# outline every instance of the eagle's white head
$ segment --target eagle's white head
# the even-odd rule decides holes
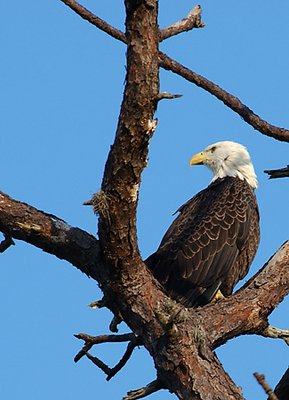
[[[210,145],[201,152],[193,156],[190,161],[190,165],[204,164],[210,169],[211,169],[214,175],[212,181],[212,182],[219,178],[223,178],[227,176],[238,177],[242,180],[246,180],[249,185],[254,189],[258,187],[258,182],[250,156],[246,148],[242,145],[238,143],[229,141],[222,141]]]

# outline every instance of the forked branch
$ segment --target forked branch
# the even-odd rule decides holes
[[[77,362],[84,356],[86,356],[99,368],[107,375],[107,382],[118,373],[125,365],[130,358],[132,354],[135,347],[141,345],[141,340],[137,336],[132,333],[127,334],[119,335],[108,335],[92,336],[85,334],[81,334],[75,335],[76,338],[84,340],[85,344],[78,354],[75,356],[74,361]],[[127,348],[123,356],[117,364],[112,368],[108,367],[105,363],[98,358],[90,354],[89,351],[95,344],[106,343],[115,343],[126,342],[129,341]]]
[[[251,126],[263,134],[281,141],[289,142],[289,132],[287,129],[275,126],[270,124],[256,114],[236,97],[209,80],[184,66],[172,59],[162,52],[159,52],[160,67],[173,72],[179,75],[210,93],[219,99],[227,106],[237,113]],[[127,41],[125,34],[107,23],[82,6],[74,0],[60,0],[72,9],[80,16],[95,26],[116,39],[126,43]],[[177,23],[160,31],[160,41],[175,34],[188,30],[187,27],[201,27],[204,25],[199,20],[197,5],[192,11],[192,15]]]

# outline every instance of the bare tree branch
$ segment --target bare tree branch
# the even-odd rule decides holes
[[[85,344],[78,354],[75,356],[74,361],[77,362],[85,355],[99,368],[107,375],[107,382],[118,373],[125,365],[130,358],[136,346],[141,345],[141,340],[136,336],[132,333],[127,334],[119,335],[111,335],[91,336],[86,334],[82,334],[74,335],[76,338],[84,340]],[[105,363],[98,358],[87,352],[92,348],[93,345],[103,343],[114,343],[124,342],[129,341],[127,348],[123,356],[117,364],[112,368],[108,367]]]
[[[126,43],[126,39],[124,33],[110,25],[106,22],[100,18],[95,15],[90,11],[78,3],[74,0],[60,0],[74,11],[80,16],[87,21],[116,39]]]
[[[97,357],[92,355],[88,352],[85,354],[88,359],[96,366],[100,369],[108,376],[109,376],[111,372],[111,368],[105,363]]]
[[[201,21],[201,16],[202,10],[200,5],[197,5],[190,11],[186,18],[183,19],[165,28],[160,30],[159,35],[160,42],[168,38],[183,32],[192,30],[194,28],[201,28],[205,26],[205,25],[206,24]]]
[[[74,362],[76,363],[86,355],[93,346],[94,344],[91,342],[90,341],[86,341],[84,345],[80,351],[76,354],[74,358]],[[80,336],[81,334],[77,335],[74,337],[81,338]]]
[[[112,332],[117,333],[118,331],[118,326],[122,321],[123,323],[123,319],[120,314],[118,314],[114,316],[109,325],[109,330]]]
[[[277,127],[270,124],[261,118],[245,105],[236,97],[227,92],[212,82],[182,65],[161,52],[159,54],[160,66],[167,70],[169,70],[181,76],[187,80],[202,88],[216,97],[220,100],[227,106],[237,113],[249,124],[255,129],[266,135],[274,138],[280,141],[284,141],[289,142],[289,131],[286,129]]]
[[[262,119],[236,97],[202,76],[185,67],[162,52],[159,52],[160,67],[173,72],[202,88],[216,97],[220,100],[227,106],[237,113],[249,124],[255,129],[264,134],[277,140],[282,141],[289,142],[289,132],[287,129],[275,126]],[[93,25],[107,33],[111,36],[125,43],[128,43],[125,34],[113,27],[73,0],[61,0],[83,18],[87,20]],[[194,13],[198,14],[196,9],[189,18],[188,16],[184,23],[180,22],[175,24],[160,31],[160,41],[173,35],[189,29],[184,28],[191,25],[193,21],[196,25],[197,18]]]
[[[80,4],[74,0],[60,0],[69,7],[80,16],[87,21],[101,30],[118,40],[122,41],[123,43],[127,43],[125,35],[123,32],[115,28],[97,16]],[[186,31],[192,30],[194,28],[200,28],[205,26],[205,23],[201,22],[201,8],[198,4],[190,11],[187,17],[178,22],[159,31],[159,36],[160,42],[170,37]]]
[[[81,333],[74,335],[77,338],[85,341],[85,343],[91,343],[92,345],[104,343],[116,343],[132,341],[132,340],[136,339],[136,338],[135,334],[131,333],[122,334],[118,335],[106,335],[92,336],[84,333]]]
[[[262,336],[270,338],[276,338],[284,340],[287,345],[289,345],[289,330],[280,329],[270,326],[268,326],[264,331],[260,333]]]
[[[91,302],[88,306],[93,309],[98,309],[102,308],[107,307],[108,303],[108,299],[104,296],[102,299],[95,301]]]
[[[129,391],[127,394],[128,395],[124,397],[123,400],[135,400],[146,397],[162,389],[163,389],[161,382],[159,380],[155,380],[146,385],[145,387]]]
[[[253,374],[258,382],[262,387],[268,396],[268,400],[278,400],[277,396],[276,396],[271,388],[265,379],[265,376],[256,372]]]
[[[165,99],[174,99],[182,97],[182,95],[180,94],[173,94],[166,92],[160,92],[157,96],[156,100],[159,101]]]
[[[100,251],[99,244],[95,237],[80,229],[69,226],[66,222],[51,214],[48,214],[24,203],[15,200],[4,193],[0,191],[0,231],[8,236],[25,241],[49,253],[66,260],[86,274],[90,276],[96,277],[97,266],[100,262]]]
[[[118,373],[126,364],[130,358],[135,348],[136,347],[140,345],[141,343],[139,339],[135,337],[135,338],[131,340],[128,344],[125,352],[120,360],[115,366],[116,367],[111,368],[111,370],[107,377],[107,381],[108,381]]]
[[[85,343],[82,349],[77,354],[74,359],[75,362],[78,362],[95,344],[108,343],[118,343],[123,342],[132,341],[136,339],[136,336],[132,333],[125,334],[119,335],[105,335],[93,336],[83,333],[73,335],[78,339],[83,340]]]
[[[281,169],[269,170],[268,170],[263,171],[269,175],[269,179],[281,178],[285,177],[289,177],[289,165],[287,165],[287,167]]]

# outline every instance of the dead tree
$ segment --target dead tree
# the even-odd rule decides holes
[[[244,334],[254,334],[285,339],[288,343],[289,333],[269,326],[267,317],[289,292],[289,242],[284,243],[281,247],[249,282],[235,294],[219,303],[192,310],[188,310],[167,297],[148,271],[140,256],[136,235],[136,212],[142,172],[147,164],[149,142],[156,128],[155,111],[160,100],[178,96],[159,92],[159,68],[169,70],[209,92],[241,116],[244,120],[262,133],[282,141],[289,142],[289,131],[269,124],[228,92],[159,51],[159,42],[187,30],[204,27],[199,6],[194,7],[186,18],[164,29],[158,28],[158,0],[125,0],[126,18],[126,32],[121,32],[102,20],[73,0],[61,0],[81,17],[127,46],[127,68],[125,89],[114,142],[106,163],[101,189],[90,202],[99,217],[98,239],[79,228],[73,228],[60,219],[0,193],[0,229],[4,236],[0,248],[2,252],[8,249],[15,239],[23,240],[69,262],[98,282],[104,294],[104,298],[92,306],[108,308],[116,315],[110,327],[116,333],[118,324],[122,318],[132,331],[128,334],[95,336],[84,334],[77,335],[85,344],[76,357],[76,361],[85,356],[106,373],[108,380],[119,371],[130,357],[135,346],[143,345],[153,358],[156,370],[156,379],[143,388],[130,392],[125,399],[137,399],[164,388],[174,393],[181,399],[243,399],[241,391],[223,369],[213,350],[228,340]],[[93,346],[105,342],[128,342],[128,347],[122,359],[114,368],[110,368],[88,352]]]

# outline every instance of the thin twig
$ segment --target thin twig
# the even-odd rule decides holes
[[[182,94],[173,94],[166,92],[160,92],[157,97],[156,100],[159,101],[163,99],[174,99],[182,97]]]
[[[87,334],[81,333],[74,335],[77,339],[80,339],[93,344],[107,343],[118,342],[125,342],[130,341],[135,339],[136,337],[134,333],[130,333],[117,335],[112,335],[108,334],[106,335],[92,336]]]
[[[112,368],[111,368],[101,360],[97,357],[94,356],[87,352],[85,354],[93,363],[95,365],[103,371],[107,376],[106,380],[108,381],[111,379],[123,368],[130,358],[132,354],[135,347],[141,344],[141,342],[139,338],[132,334],[132,339],[129,343],[124,354],[118,363]],[[91,337],[94,342],[96,337]],[[109,339],[111,339],[112,335],[105,335],[110,337]],[[118,338],[122,336],[125,336],[123,335],[119,335]],[[101,341],[97,343],[103,343],[103,341]],[[94,345],[90,341],[91,346]],[[103,335],[102,340],[104,337]]]
[[[147,385],[145,387],[129,391],[127,394],[127,396],[123,397],[123,400],[136,400],[150,395],[151,394],[164,388],[160,381],[158,379],[153,381]]]
[[[266,383],[265,376],[256,372],[253,374],[256,379],[258,382],[262,387],[268,396],[268,400],[278,400],[278,398],[273,391],[267,382]]]
[[[74,11],[80,16],[101,30],[105,32],[116,39],[120,40],[124,43],[126,43],[126,39],[125,34],[121,31],[108,24],[108,23],[95,15],[87,9],[78,3],[74,0],[59,0],[64,3]]]
[[[132,341],[129,342],[126,350],[123,356],[119,362],[114,366],[116,367],[111,368],[110,372],[107,377],[106,380],[108,381],[118,373],[125,365],[130,358],[135,348],[141,344],[141,342],[139,338],[135,337]]]
[[[202,10],[200,5],[197,5],[190,11],[186,18],[183,19],[161,30],[160,29],[159,36],[160,42],[168,38],[183,32],[191,30],[194,28],[201,28],[205,26],[205,25],[206,24],[201,21],[201,14]]]
[[[108,364],[106,364],[97,357],[93,356],[89,353],[86,353],[87,358],[95,365],[100,369],[107,375],[109,375],[111,371],[111,368],[106,365]]]
[[[219,99],[227,106],[237,113],[248,123],[255,129],[266,135],[281,141],[289,142],[289,130],[271,125],[257,115],[237,98],[204,77],[190,70],[161,52],[159,54],[160,66],[177,74],[207,91]]]
[[[93,343],[90,342],[86,342],[84,346],[82,348],[76,355],[74,358],[74,362],[77,363],[83,356],[87,355],[88,351],[93,347]]]
[[[271,170],[265,170],[264,172],[268,174],[269,175],[269,179],[281,178],[285,177],[289,177],[289,165],[287,165],[287,167],[279,169]]]
[[[123,320],[121,316],[122,315],[114,315],[114,316],[111,321],[109,326],[109,330],[112,332],[117,333],[118,331],[118,326]]]
[[[74,362],[78,362],[83,356],[87,354],[87,352],[91,349],[93,345],[98,344],[104,343],[121,342],[133,341],[136,337],[135,334],[131,333],[119,335],[106,335],[92,336],[87,334],[81,333],[79,334],[75,334],[74,336],[78,339],[83,340],[85,343],[83,347],[77,354],[74,358]]]
[[[6,234],[4,234],[4,239],[1,241],[0,246],[0,253],[2,253],[7,250],[10,246],[15,245],[15,243],[12,238],[12,237]]]
[[[268,326],[261,334],[262,336],[270,338],[276,338],[284,340],[287,345],[289,345],[289,330],[285,330],[276,328],[271,326]]]
[[[97,301],[92,302],[88,304],[88,307],[95,309],[99,309],[102,308],[107,307],[108,303],[107,298],[104,296],[103,298]]]

